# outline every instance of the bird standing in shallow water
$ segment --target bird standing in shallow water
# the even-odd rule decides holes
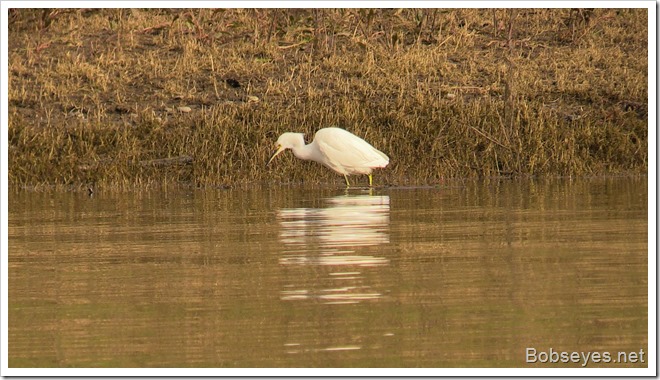
[[[366,174],[369,178],[369,186],[372,187],[372,169],[386,167],[389,162],[389,157],[359,137],[341,128],[331,127],[318,130],[313,140],[310,144],[305,145],[303,133],[285,132],[277,139],[277,150],[269,160],[268,164],[279,154],[287,149],[291,149],[296,157],[305,160],[312,160],[322,164],[340,174],[344,175],[347,187],[351,187],[347,175]]]

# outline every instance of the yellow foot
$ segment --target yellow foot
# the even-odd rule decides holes
[[[350,184],[347,176],[345,175],[344,175],[347,187],[348,189],[350,186]]]

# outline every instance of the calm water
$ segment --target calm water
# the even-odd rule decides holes
[[[647,351],[647,275],[647,179],[609,179],[584,180],[457,182],[434,188],[397,188],[366,190],[274,188],[250,191],[230,190],[94,194],[21,192],[9,194],[9,367],[474,367],[583,366],[579,363],[526,363],[526,349],[610,353]],[[647,367],[646,363],[589,363],[589,367]]]

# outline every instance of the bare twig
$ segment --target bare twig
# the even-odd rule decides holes
[[[470,128],[477,133],[483,137],[496,144],[501,147],[511,151],[512,150],[510,147],[503,144],[493,137],[480,130],[475,127],[471,126]]]
[[[505,121],[505,135],[509,141],[508,133],[513,131],[513,123],[514,119],[513,115],[514,111],[514,73],[515,65],[513,62],[513,31],[514,21],[517,12],[514,8],[509,11],[509,20],[507,40],[508,54],[506,59],[507,65],[507,74],[505,82],[505,95],[504,93],[505,109],[504,115]]]
[[[189,156],[183,155],[185,156],[180,156],[176,157],[166,158],[140,161],[140,166],[151,166],[160,167],[173,165],[178,164],[190,164],[193,162],[193,158]]]

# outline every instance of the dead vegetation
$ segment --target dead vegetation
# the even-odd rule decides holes
[[[277,136],[284,131],[305,132],[310,140],[317,129],[335,124],[361,136],[391,157],[390,167],[374,176],[379,184],[434,183],[443,177],[622,174],[645,174],[647,170],[647,9],[212,9],[10,9],[9,20],[9,182],[18,187],[44,185],[119,187],[175,183],[197,186],[233,186],[254,183],[343,182],[341,178],[313,163],[301,163],[288,156],[269,168],[264,167]]]

